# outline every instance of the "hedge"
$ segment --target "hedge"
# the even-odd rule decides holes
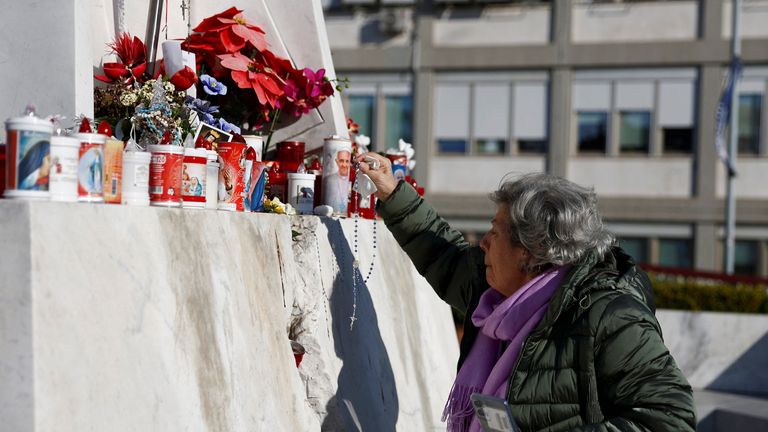
[[[648,273],[653,283],[657,309],[673,309],[699,311],[711,311],[753,313],[768,313],[768,286],[762,285],[732,284],[711,280],[671,276]]]
[[[754,284],[734,284],[702,278],[680,276],[647,272],[652,282],[657,309],[669,309],[699,311],[710,311],[748,313],[768,314],[768,285]],[[459,311],[452,308],[455,323],[459,324],[463,323],[464,315]]]

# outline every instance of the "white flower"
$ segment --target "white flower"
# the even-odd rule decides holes
[[[400,151],[405,153],[407,158],[409,161],[413,158],[415,154],[415,150],[413,149],[412,144],[406,142],[401,138],[398,142],[398,146]]]
[[[355,142],[358,148],[358,154],[360,154],[368,152],[368,145],[369,147],[371,140],[368,136],[361,134],[355,136]]]
[[[136,103],[138,99],[138,95],[134,92],[124,92],[120,97],[120,103],[124,106],[132,106]]]

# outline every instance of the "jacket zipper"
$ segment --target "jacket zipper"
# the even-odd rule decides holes
[[[511,398],[512,382],[523,356],[526,351],[526,347],[531,337],[530,333],[524,340],[521,349],[520,354],[518,357],[507,382],[506,402],[511,402]],[[591,306],[591,289],[588,289],[578,301],[579,308],[585,310]],[[559,318],[563,310],[568,308],[564,306],[555,318],[555,322]],[[582,303],[585,299],[589,300],[584,308]],[[533,348],[535,350],[535,344]]]
[[[521,349],[520,354],[518,357],[510,375],[508,379],[507,384],[506,401],[511,403],[511,392],[512,388],[511,384],[520,363],[525,352],[526,346],[531,337],[529,334],[524,340]]]

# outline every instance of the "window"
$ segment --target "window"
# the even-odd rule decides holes
[[[474,152],[479,155],[498,155],[506,153],[506,146],[507,142],[503,139],[475,139]]]
[[[620,113],[620,148],[621,152],[628,152],[647,153],[649,149],[650,128],[651,120],[650,112],[644,111],[624,111]]]
[[[676,128],[668,127],[670,128],[663,128],[663,144],[664,152],[673,153],[691,153],[693,148],[692,144],[693,140],[693,129],[688,127]]]
[[[659,239],[659,265],[667,267],[678,268],[688,268],[692,267],[692,242],[688,239]]]
[[[376,142],[374,138],[374,115],[375,97],[372,95],[350,95],[348,100],[349,102],[349,115],[359,126],[359,133],[371,137],[371,142],[372,144]]]
[[[690,155],[695,149],[695,124],[697,73],[694,68],[634,68],[630,69],[609,69],[579,70],[573,71],[572,95],[571,100],[574,126],[571,140],[576,141],[575,148],[579,154],[607,154],[612,156],[650,154],[657,156],[664,152]]]
[[[546,153],[547,151],[548,142],[546,140],[528,139],[519,139],[518,142],[519,151],[522,153]]]
[[[513,104],[514,108],[512,124],[513,130],[513,140],[517,141],[519,153],[546,153],[547,149],[548,110],[549,88],[545,82],[521,82],[514,85],[514,93]]]
[[[578,112],[578,150],[582,152],[595,152],[606,153],[607,129],[608,114],[605,112]]]
[[[466,140],[458,139],[438,139],[438,153],[455,154],[465,154],[467,151],[467,144]]]
[[[370,151],[382,151],[396,146],[400,137],[410,143],[413,139],[413,101],[411,91],[411,80],[407,74],[351,74],[347,76],[351,87],[341,95],[347,113],[359,126],[359,133],[371,137]]]
[[[470,84],[458,83],[439,83],[435,89],[435,105],[433,121],[438,152],[452,154],[465,153],[469,150],[468,146],[470,118]]]
[[[758,271],[758,241],[750,241],[738,240],[735,242],[734,257],[734,273],[744,275],[757,275]]]
[[[413,109],[412,96],[386,96],[385,101],[386,111],[385,148],[398,148],[398,142],[401,138],[407,142],[412,143],[413,139],[412,121],[413,117]]]
[[[506,152],[509,133],[510,113],[510,85],[505,83],[496,83],[488,84],[484,83],[474,85],[472,96],[472,104],[473,110],[472,117],[473,151],[480,155],[502,155]]]
[[[633,258],[635,262],[639,264],[648,262],[648,240],[644,238],[622,238],[619,242],[620,247],[629,255]]]
[[[738,150],[740,154],[756,154],[759,152],[760,132],[761,115],[762,107],[762,94],[743,94],[739,96],[738,131]]]
[[[434,93],[433,130],[438,154],[470,154],[480,156],[503,156],[518,152],[540,154],[546,152],[547,145],[548,87],[546,72],[527,72],[523,73],[503,72],[471,73],[439,73]]]

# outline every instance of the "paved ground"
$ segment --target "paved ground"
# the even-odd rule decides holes
[[[768,399],[706,390],[695,390],[694,394],[699,422],[697,430],[701,432],[741,431],[745,432],[758,431],[768,431]]]

